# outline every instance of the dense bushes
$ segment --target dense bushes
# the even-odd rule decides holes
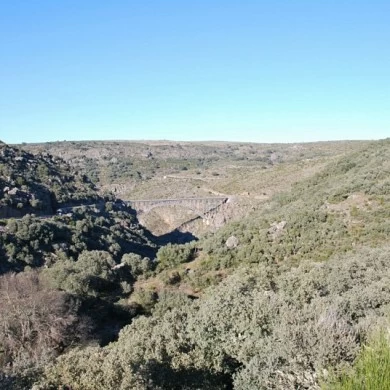
[[[87,383],[88,367],[101,367],[97,374],[106,389],[137,388],[141,389],[156,388],[185,388],[189,389],[206,388],[215,389],[228,388],[233,384],[235,389],[269,389],[318,388],[320,380],[329,367],[338,372],[347,364],[352,363],[368,333],[382,322],[390,301],[390,272],[388,267],[390,248],[386,247],[381,249],[364,249],[358,253],[335,257],[328,262],[305,264],[279,275],[261,266],[256,270],[242,269],[218,286],[208,290],[204,298],[195,301],[181,300],[169,305],[158,303],[152,316],[140,318],[122,330],[118,341],[102,349],[73,351],[71,355],[65,355],[52,367],[46,371],[46,379],[42,381],[43,388],[65,384],[73,388],[82,388],[81,383]],[[72,362],[83,360],[84,369]]]
[[[116,263],[108,252],[100,251],[84,251],[79,256],[76,262],[70,260],[60,261],[50,268],[45,270],[45,275],[53,287],[80,296],[99,296],[118,287],[115,284],[117,277],[114,267]]]
[[[168,244],[160,248],[157,253],[158,269],[159,271],[163,270],[167,268],[173,268],[178,265],[184,263],[188,262],[194,259],[195,249],[195,244],[193,243],[182,245],[176,245]]]
[[[132,285],[140,275],[144,277],[149,274],[153,264],[149,258],[142,258],[138,255],[134,254],[125,254],[122,258],[121,263],[117,264],[110,253],[105,251],[83,251],[79,256],[77,261],[67,259],[58,261],[51,267],[43,270],[43,275],[46,281],[54,288],[71,293],[80,297],[94,297],[115,299],[115,297],[127,296],[132,290]]]
[[[26,265],[36,267],[44,265],[50,265],[61,259],[71,259],[76,260],[81,252],[85,250],[106,250],[113,256],[114,260],[119,262],[124,253],[134,253],[153,258],[157,250],[157,246],[147,236],[146,232],[137,224],[129,211],[113,211],[105,213],[98,213],[92,210],[77,210],[70,216],[58,216],[53,219],[41,219],[28,215],[18,220],[10,219],[7,225],[0,234],[0,247],[5,253],[4,257],[0,259],[0,273],[10,271],[21,271]]]

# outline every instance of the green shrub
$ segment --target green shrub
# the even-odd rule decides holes
[[[158,271],[168,268],[173,268],[178,265],[184,263],[188,262],[192,260],[195,252],[194,244],[190,243],[183,245],[176,245],[168,244],[160,248],[157,254],[158,267]]]
[[[131,299],[130,303],[135,303],[141,306],[144,312],[146,313],[150,312],[153,307],[157,301],[158,299],[158,294],[152,289],[139,289],[132,294],[130,298]]]
[[[353,365],[352,369],[345,372],[338,378],[332,382],[323,386],[323,390],[386,390],[390,389],[390,347],[388,335],[382,332],[369,343],[365,346]]]
[[[108,252],[100,251],[83,251],[76,262],[69,260],[57,262],[53,267],[45,270],[44,274],[53,287],[65,291],[82,296],[97,296],[107,290],[113,289],[117,274],[114,269],[115,263]]]
[[[154,266],[153,262],[148,258],[145,257],[143,258],[139,255],[133,253],[129,253],[122,256],[121,263],[126,265],[129,269],[132,276],[136,279],[142,275],[147,276],[152,270]]]

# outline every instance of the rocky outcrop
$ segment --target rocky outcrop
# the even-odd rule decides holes
[[[276,222],[272,223],[268,231],[268,233],[271,239],[274,240],[280,236],[281,236],[285,227],[287,223],[287,222],[283,220],[284,221],[278,222],[280,223]]]
[[[239,241],[238,238],[233,235],[227,239],[225,244],[227,248],[231,249],[235,248],[239,245]]]

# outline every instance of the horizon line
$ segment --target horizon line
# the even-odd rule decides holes
[[[269,145],[276,144],[304,144],[323,143],[346,142],[369,142],[389,139],[390,137],[384,138],[350,139],[331,139],[327,140],[305,141],[290,141],[282,142],[278,141],[272,142],[244,141],[230,140],[184,140],[162,139],[79,139],[81,140],[76,139],[49,141],[43,141],[25,142],[23,141],[15,143],[13,142],[9,143],[2,140],[0,142],[9,145],[35,145],[44,144],[67,143],[84,143],[91,142],[102,143],[107,142],[130,143],[163,143],[161,142],[170,143],[196,143],[200,144],[213,143],[248,144],[265,144]]]

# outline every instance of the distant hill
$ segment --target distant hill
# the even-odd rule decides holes
[[[155,193],[155,197],[163,197],[161,181],[165,176],[170,185],[164,185],[183,195],[194,193],[201,195],[202,191],[197,187],[205,180],[209,186],[215,182],[223,184],[237,174],[241,174],[242,170],[267,169],[285,163],[289,163],[311,159],[326,158],[344,154],[357,149],[364,145],[365,141],[346,141],[292,144],[276,144],[216,142],[130,141],[65,141],[34,144],[18,145],[25,150],[36,153],[48,153],[62,158],[79,171],[84,172],[103,188],[115,189],[122,197],[126,198],[143,196],[150,197]],[[174,185],[173,180],[179,180],[181,185]]]

